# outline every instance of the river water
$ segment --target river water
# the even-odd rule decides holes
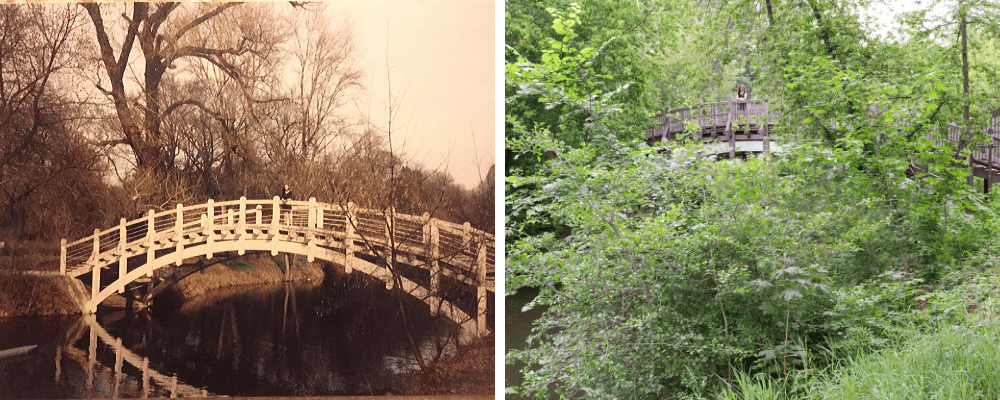
[[[175,304],[157,298],[153,313],[125,316],[123,312],[100,311],[96,317],[26,318],[0,319],[0,350],[31,345],[39,346],[28,354],[0,359],[0,398],[61,398],[170,396],[172,392],[202,391],[211,395],[243,396],[344,395],[377,395],[405,393],[408,373],[417,369],[397,302],[381,283],[355,273],[349,276],[330,274],[320,287],[304,288],[290,285],[250,290],[204,304]],[[415,340],[425,358],[454,352],[455,323],[432,317],[425,303],[403,296]],[[149,363],[144,375],[141,359]]]

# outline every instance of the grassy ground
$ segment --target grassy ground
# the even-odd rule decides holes
[[[716,398],[725,400],[886,399],[1000,399],[1000,276],[992,269],[947,277],[955,287],[932,292],[919,298],[927,299],[926,307],[916,308],[899,321],[910,321],[893,341],[893,345],[876,352],[856,351],[840,356],[844,362],[822,370],[811,370],[807,375],[797,371],[786,378],[763,375],[752,377],[743,374],[734,380],[734,387],[719,394]]]
[[[840,369],[819,374],[804,393],[788,395],[784,390],[784,385],[770,378],[755,378],[740,376],[734,383],[737,389],[720,394],[719,399],[734,400],[766,400],[823,399],[853,400],[858,399],[909,399],[913,400],[936,399],[996,399],[1000,397],[1000,325],[991,323],[980,327],[949,326],[930,334],[916,334],[902,347],[850,359],[848,365]]]

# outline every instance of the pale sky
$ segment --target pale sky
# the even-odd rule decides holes
[[[353,0],[328,3],[326,12],[336,24],[345,16],[352,24],[358,51],[358,66],[364,70],[367,93],[362,94],[361,107],[369,108],[377,123],[385,120],[384,106],[388,97],[385,66],[387,45],[393,91],[397,95],[406,90],[401,106],[400,120],[404,143],[403,150],[409,158],[429,169],[447,170],[459,184],[474,188],[495,161],[495,5],[493,1],[421,0],[369,1]]]

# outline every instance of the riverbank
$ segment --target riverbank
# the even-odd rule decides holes
[[[11,273],[9,274],[0,274],[0,317],[69,315],[81,313],[79,307],[69,297],[68,287],[60,276],[42,276]]]
[[[420,372],[413,375],[410,386],[407,390],[407,395],[451,395],[455,394],[470,395],[493,395],[495,388],[495,335],[491,335],[473,340],[469,345],[460,347],[458,352],[433,364],[434,371],[430,373]]]
[[[285,281],[284,262],[282,255],[271,257],[269,253],[247,255],[224,263],[214,264],[181,280],[175,287],[170,289],[172,295],[182,302],[181,311],[233,295],[254,287],[282,285]],[[294,256],[292,278],[297,287],[317,287],[322,284],[325,274],[322,264],[318,262],[307,263],[303,256]]]

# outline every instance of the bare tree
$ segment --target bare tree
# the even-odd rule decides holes
[[[246,68],[245,58],[265,58],[273,54],[282,34],[277,26],[269,24],[273,19],[258,15],[266,8],[256,8],[248,15],[239,3],[203,3],[184,7],[177,3],[150,3],[136,2],[131,5],[131,13],[121,12],[120,17],[124,23],[124,32],[108,30],[117,24],[106,25],[105,16],[119,14],[114,5],[102,3],[82,3],[94,25],[102,65],[110,84],[107,88],[100,80],[95,86],[112,101],[120,124],[121,136],[102,144],[129,146],[137,166],[165,170],[171,161],[167,159],[161,127],[165,116],[183,105],[198,105],[196,99],[178,99],[170,104],[164,104],[160,86],[168,70],[177,68],[180,63],[200,60],[211,64],[221,73],[244,83],[256,71]],[[132,97],[126,91],[126,71],[132,68],[133,48],[137,43],[141,51],[140,68],[142,77],[139,96]],[[112,39],[123,38],[117,50],[112,44]],[[245,101],[251,101],[251,90],[244,90]]]
[[[297,124],[301,146],[299,156],[302,161],[313,162],[326,148],[331,138],[340,135],[351,124],[342,111],[352,99],[350,91],[359,87],[362,74],[354,65],[355,49],[350,25],[344,22],[334,31],[323,15],[324,6],[316,12],[299,12],[295,17],[305,25],[297,31],[294,37],[295,72],[297,76],[297,87],[293,88],[293,97],[299,114]]]
[[[379,123],[367,118],[365,134],[344,152],[330,185],[334,201],[348,210],[351,202],[380,214],[374,222],[383,226],[376,231],[385,232],[386,242],[382,243],[365,230],[371,228],[372,216],[351,216],[347,221],[360,238],[367,253],[372,254],[380,265],[391,273],[392,290],[399,309],[413,356],[423,372],[433,373],[433,368],[424,358],[416,342],[411,324],[412,312],[403,300],[406,287],[403,283],[405,267],[400,256],[405,246],[424,242],[423,231],[412,227],[413,221],[408,221],[401,215],[424,213],[423,227],[433,226],[432,216],[440,214],[447,191],[443,189],[425,197],[424,189],[429,177],[444,177],[441,181],[446,184],[452,181],[449,175],[440,173],[426,173],[408,164],[399,150],[399,139],[402,124],[399,118],[405,91],[400,95],[393,91],[387,48],[386,78],[388,85],[385,122]],[[468,236],[458,248],[444,250],[436,248],[421,266],[431,270],[431,293],[443,275],[441,265],[448,263],[464,268],[461,261],[470,252],[478,254],[479,248],[486,245],[484,238]],[[441,310],[445,299],[453,296],[459,285],[440,285],[442,291],[430,294],[438,303],[431,310]],[[465,284],[475,287],[481,277],[468,269],[450,275]],[[445,344],[438,341],[436,359],[441,356]]]
[[[99,162],[73,128],[80,113],[79,105],[60,94],[54,87],[59,71],[68,68],[73,58],[67,50],[82,17],[75,7],[43,5],[0,5],[0,204],[4,212],[0,219],[6,233],[25,238],[42,238],[66,233],[73,227],[91,227],[100,223],[101,216],[95,212],[102,186],[98,173]]]

